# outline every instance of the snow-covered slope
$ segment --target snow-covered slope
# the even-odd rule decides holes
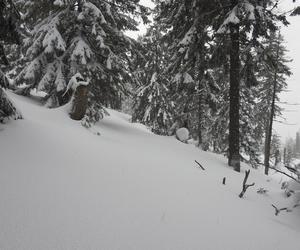
[[[28,99],[10,94],[26,119],[0,126],[0,249],[53,250],[59,249],[148,250],[239,250],[243,249],[264,250],[300,250],[300,209],[295,209],[290,213],[282,212],[279,216],[275,216],[271,203],[280,207],[292,204],[292,198],[285,198],[280,187],[278,176],[266,178],[260,171],[251,170],[249,182],[255,181],[255,187],[250,187],[243,199],[238,198],[245,173],[236,173],[226,165],[226,158],[214,154],[203,152],[191,145],[181,143],[172,137],[163,137],[152,134],[142,125],[129,123],[129,116],[113,111],[95,129],[94,133],[83,128],[80,124],[69,119],[64,108],[50,110],[39,106]],[[257,194],[256,190],[261,187],[268,189],[268,195]],[[195,160],[201,163],[206,170],[198,169]],[[223,176],[227,178],[226,185],[222,185]],[[96,135],[96,131],[100,132],[101,136]],[[249,167],[244,166],[243,171]]]

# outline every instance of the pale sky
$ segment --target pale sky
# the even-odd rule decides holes
[[[295,17],[289,17],[288,19],[291,23],[289,26],[282,29],[282,33],[286,41],[286,45],[288,50],[288,57],[294,61],[289,64],[293,73],[293,74],[288,80],[288,92],[281,93],[281,102],[285,102],[290,103],[287,105],[282,103],[281,105],[285,110],[283,113],[283,118],[287,119],[283,123],[275,122],[274,125],[274,129],[282,138],[283,143],[289,136],[295,138],[296,132],[300,130],[300,21],[300,16]],[[280,3],[282,9],[292,9],[296,5],[290,0],[281,0]],[[127,32],[128,35],[135,38],[140,34],[144,34],[146,30],[146,27],[140,23],[139,27],[140,31],[136,32]],[[154,5],[150,0],[140,0],[140,3],[153,9]],[[294,104],[298,103],[299,105],[289,105],[289,104]]]
[[[288,92],[282,93],[281,96],[281,102],[287,102],[291,104],[298,103],[299,105],[281,105],[287,111],[283,112],[284,119],[286,117],[286,122],[291,125],[275,123],[275,130],[283,137],[282,139],[290,137],[296,138],[295,137],[296,132],[300,130],[300,15],[296,17],[289,17],[288,19],[291,23],[289,26],[282,29],[282,33],[286,41],[287,48],[289,51],[287,56],[293,60],[290,64],[291,69],[293,74],[288,80]],[[292,3],[292,0],[282,0],[281,3],[284,6],[289,9],[293,8],[296,5]]]

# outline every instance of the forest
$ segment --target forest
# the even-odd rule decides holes
[[[154,8],[147,7],[138,0],[0,0],[0,127],[0,143],[0,166],[31,165],[36,156],[44,165],[52,157],[58,162],[50,164],[55,168],[67,160],[70,149],[82,143],[84,164],[96,166],[96,148],[100,165],[103,157],[105,164],[116,166],[107,160],[104,152],[123,155],[122,148],[111,146],[99,145],[93,140],[106,140],[105,130],[115,141],[126,136],[125,148],[136,139],[141,151],[137,153],[124,149],[128,153],[124,159],[130,161],[131,155],[143,155],[149,150],[142,163],[133,163],[148,166],[149,154],[156,150],[151,143],[158,147],[169,144],[163,140],[138,142],[141,126],[160,138],[175,138],[181,142],[178,147],[193,146],[193,156],[202,155],[212,165],[224,158],[230,169],[243,174],[245,167],[258,172],[251,173],[255,178],[269,182],[274,177],[288,195],[300,192],[285,186],[291,179],[295,185],[300,182],[300,131],[285,143],[274,129],[274,124],[282,115],[283,109],[280,103],[280,96],[288,87],[288,79],[293,74],[289,63],[294,59],[288,56],[285,38],[282,33],[283,27],[288,27],[300,13],[299,0],[290,0],[294,8],[282,11],[279,0],[152,0]],[[192,245],[156,245],[145,247],[138,245],[134,247],[125,240],[122,248],[111,242],[101,249],[201,249]],[[100,249],[91,243],[89,248],[81,242],[78,248],[74,245],[46,246],[52,249]],[[0,243],[0,249],[43,249],[42,244],[32,245],[17,245],[11,248]],[[280,209],[273,201],[280,197],[274,190],[275,197],[271,202],[277,216],[281,210],[291,211],[299,206],[299,199],[292,203],[293,209],[286,208]],[[135,39],[127,35],[127,31],[138,31],[141,22],[148,30]],[[249,169],[244,178],[242,197],[251,184],[247,184]],[[51,140],[50,136],[58,141],[51,147],[44,141],[40,144],[34,140]],[[66,150],[65,156],[56,156],[55,146]],[[34,150],[23,157],[17,155],[28,147]],[[196,160],[203,172],[208,172],[209,166]],[[90,142],[86,143],[85,131],[92,132]],[[220,170],[223,175],[223,185],[230,172]],[[122,125],[122,134],[110,132]],[[41,128],[37,125],[43,123],[44,133],[37,139]],[[257,192],[265,194],[269,191],[261,186]],[[137,167],[134,173],[143,179],[143,175]],[[238,181],[231,170],[235,183],[240,186],[243,181]],[[14,153],[18,140],[22,148]],[[39,156],[43,147],[47,152],[44,157]],[[225,245],[230,249],[247,249],[238,247]],[[128,116],[129,123],[125,125],[122,119]],[[206,246],[202,249],[223,249]],[[285,240],[278,250],[287,245]],[[258,244],[254,249],[265,249]],[[176,161],[176,152],[170,162]],[[206,178],[207,186],[213,180]],[[298,249],[293,243],[289,249]],[[184,157],[192,154],[188,149]],[[15,157],[18,164],[10,162]],[[92,180],[94,168],[89,173]],[[273,242],[268,249],[275,249]],[[57,127],[54,122],[58,122],[62,130]],[[25,136],[32,131],[33,137]]]

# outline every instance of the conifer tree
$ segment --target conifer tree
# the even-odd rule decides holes
[[[150,127],[152,131],[158,134],[167,135],[172,124],[174,106],[170,98],[169,80],[164,73],[163,67],[165,66],[168,56],[167,46],[161,41],[162,33],[160,25],[156,25],[149,28],[145,36],[140,39],[140,41],[143,45],[145,54],[144,59],[139,63],[138,74],[139,80],[142,84],[142,86],[138,88],[134,106],[133,121],[142,123]]]
[[[4,44],[20,44],[19,33],[18,35],[16,24],[18,18],[19,20],[19,14],[15,7],[14,3],[12,1],[0,0],[0,65],[8,65],[9,63],[6,56],[4,49]],[[17,110],[6,94],[4,89],[8,87],[9,83],[7,78],[3,72],[0,67],[0,122],[4,122],[6,120],[10,118],[16,119],[21,117],[20,113]]]
[[[263,54],[261,73],[260,77],[263,82],[260,91],[261,104],[262,112],[264,112],[265,127],[264,163],[265,167],[265,174],[268,175],[270,157],[271,151],[271,142],[272,138],[273,124],[275,117],[281,114],[281,109],[277,103],[279,100],[279,93],[285,89],[287,85],[286,78],[292,74],[287,64],[289,61],[286,57],[286,50],[283,44],[283,38],[280,34],[272,33],[270,37],[265,41],[263,43]]]
[[[175,104],[178,108],[175,112],[179,114],[177,121],[190,129],[192,133],[197,134],[198,142],[199,146],[205,146],[201,144],[208,144],[203,140],[207,130],[206,126],[209,120],[207,116],[210,112],[211,105],[215,100],[215,94],[219,89],[211,74],[211,68],[209,64],[211,47],[209,43],[212,39],[210,33],[211,19],[207,18],[209,12],[214,6],[213,1],[184,1],[180,0],[167,2],[161,1],[158,6],[160,12],[156,19],[160,22],[164,23],[169,29],[164,37],[163,41],[169,44],[171,56],[167,68],[167,74],[172,76],[174,95],[173,97]]]
[[[136,42],[123,34],[125,30],[137,30],[137,22],[131,17],[136,16],[142,17],[146,21],[147,9],[139,4],[135,0],[123,1],[74,0],[70,1],[61,0],[49,1],[39,1],[31,0],[24,3],[25,12],[24,17],[32,29],[32,37],[26,41],[25,47],[27,63],[15,80],[18,85],[26,83],[27,87],[22,90],[23,94],[29,94],[31,89],[36,89],[46,92],[46,106],[54,107],[64,104],[69,101],[73,91],[68,86],[72,77],[79,73],[84,78],[84,82],[88,82],[87,93],[88,102],[86,114],[88,115],[86,123],[98,119],[101,115],[102,105],[111,106],[119,100],[121,93],[126,93],[126,84],[135,80],[130,73],[130,55],[135,53]]]
[[[275,14],[276,3],[272,1],[241,1],[237,0],[215,1],[192,1],[159,1],[160,5],[160,13],[159,20],[167,25],[170,31],[166,34],[166,38],[170,37],[169,42],[170,48],[177,52],[172,59],[169,68],[181,73],[178,69],[182,70],[193,77],[195,72],[199,79],[203,79],[203,70],[212,68],[227,64],[229,77],[229,98],[229,102],[228,165],[233,166],[236,171],[240,171],[240,152],[241,138],[240,134],[241,108],[241,85],[244,75],[241,67],[243,55],[249,55],[249,59],[251,59],[251,50],[259,47],[260,40],[268,35],[277,29],[276,22],[280,21],[287,25],[287,22],[284,16]],[[248,60],[245,67],[246,74],[249,82],[250,77],[254,75],[253,70],[250,63],[252,60]],[[197,57],[201,67],[197,68]],[[223,48],[224,52],[218,53]],[[212,64],[217,61],[217,65]],[[200,81],[201,84],[206,81]],[[209,49],[211,45],[213,49]],[[255,80],[253,77],[251,81]]]
[[[230,47],[230,99],[229,124],[229,165],[234,166],[236,172],[240,170],[239,156],[240,138],[240,103],[241,73],[241,46],[248,46],[244,53],[249,53],[249,48],[257,48],[259,45],[259,40],[264,37],[268,36],[270,32],[273,32],[278,29],[275,22],[280,21],[287,25],[287,22],[284,16],[275,14],[276,2],[275,4],[271,1],[244,1],[232,0],[223,2],[223,10],[226,12],[225,19],[218,30],[217,33],[223,34],[229,31],[231,44]]]

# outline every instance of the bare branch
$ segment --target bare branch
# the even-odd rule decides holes
[[[280,208],[280,209],[276,207],[276,206],[272,204],[272,206],[275,210],[275,214],[277,217],[280,212],[285,210],[288,211],[288,208],[287,207],[283,208]]]
[[[247,185],[247,180],[249,176],[250,172],[250,168],[249,170],[246,170],[244,179],[243,183],[243,187],[242,191],[239,195],[240,198],[242,198],[249,187],[256,185],[254,184],[256,183],[248,184]]]

